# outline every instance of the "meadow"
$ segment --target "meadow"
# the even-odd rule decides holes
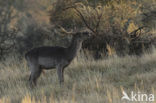
[[[129,97],[132,91],[138,94],[137,97],[143,93],[156,95],[156,49],[149,53],[152,49],[156,47],[156,0],[0,0],[0,103],[140,103],[140,101],[134,101],[122,100],[123,92],[126,92]],[[92,31],[95,35],[91,38],[85,41],[83,44],[82,50],[88,50],[86,54],[82,51],[65,70],[65,80],[64,85],[60,86],[57,75],[56,69],[44,71],[39,79],[36,87],[32,89],[29,84],[28,78],[29,80],[30,71],[23,55],[32,48],[43,46],[56,46],[67,47],[70,43],[72,35],[65,35],[73,31],[74,32],[83,30],[84,28]],[[144,99],[141,103],[150,103]],[[155,101],[151,103],[156,103],[156,98]]]
[[[34,89],[30,89],[28,80],[29,76],[29,68],[27,67],[25,59],[19,61],[15,56],[9,59],[0,63],[0,103],[129,103],[129,101],[121,100],[123,90],[129,93],[132,91],[138,92],[138,91],[146,93],[151,93],[156,94],[156,80],[155,82],[156,74],[155,76],[156,71],[155,66],[156,68],[156,52],[154,49],[153,53],[146,53],[140,57],[134,56],[130,56],[120,57],[116,56],[105,59],[98,60],[96,61],[91,58],[81,54],[72,62],[70,66],[65,69],[65,80],[64,85],[60,86],[58,80],[56,70],[52,70],[46,71],[41,76],[38,81],[38,85]]]

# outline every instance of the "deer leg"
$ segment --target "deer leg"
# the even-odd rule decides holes
[[[64,82],[64,68],[60,69],[62,70],[61,73],[62,71],[62,76],[61,74],[62,78],[62,82]]]
[[[57,72],[60,85],[62,85],[63,79],[63,71],[62,70],[63,68],[59,66],[57,68]]]
[[[35,66],[34,67],[32,71],[31,72],[30,78],[29,82],[30,80],[30,85],[31,87],[36,86],[37,80],[39,77],[41,73],[41,69]]]

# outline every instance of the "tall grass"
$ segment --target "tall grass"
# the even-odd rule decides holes
[[[24,59],[20,60],[14,57],[1,63],[0,64],[0,103],[18,103],[16,102],[23,103],[119,103],[123,102],[124,103],[128,103],[128,101],[121,101],[122,93],[122,89],[129,93],[131,91],[141,91],[147,93],[152,93],[156,94],[156,80],[155,82],[156,74],[155,76],[156,71],[155,66],[156,68],[156,50],[151,54],[146,54],[141,57],[130,56],[122,57],[113,57],[106,59],[102,59],[95,62],[92,58],[88,59],[84,56],[79,55],[71,64],[70,66],[65,69],[65,82],[63,86],[60,86],[58,80],[56,70],[44,71],[47,73],[42,74],[38,81],[38,84],[36,88],[32,89],[29,86],[28,80],[29,74],[29,70]]]

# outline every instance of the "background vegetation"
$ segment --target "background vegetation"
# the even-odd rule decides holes
[[[87,102],[94,103],[98,101],[98,103],[121,103],[121,96],[122,88],[128,91],[135,90],[139,90],[144,92],[155,93],[155,61],[155,50],[153,53],[153,49],[156,45],[155,41],[156,39],[156,0],[79,0],[0,0],[0,77],[0,103],[13,102],[21,102],[25,103],[32,102],[50,102],[54,103],[61,102],[68,103],[72,102],[81,103]],[[83,43],[83,49],[77,58],[68,68],[65,73],[65,81],[64,88],[59,87],[55,70],[43,74],[39,81],[38,87],[33,90],[30,89],[27,82],[28,80],[29,70],[26,65],[24,58],[25,53],[32,48],[46,45],[55,46],[57,45],[67,47],[70,43],[72,36],[70,35],[66,35],[62,32],[62,28],[67,31],[78,31],[86,28],[94,32],[95,35]]]
[[[31,0],[4,0],[6,1],[1,0],[1,16],[0,20],[1,28],[1,34],[0,38],[1,44],[0,46],[1,58],[6,56],[10,50],[9,54],[13,55],[15,53],[19,55],[19,57],[23,56],[26,51],[34,47],[45,45],[58,45],[65,46],[69,45],[72,36],[65,36],[61,31],[60,27],[61,27],[68,31],[77,31],[81,30],[85,28],[89,29],[95,33],[96,35],[88,40],[83,44],[83,48],[88,50],[93,55],[95,59],[99,59],[103,56],[117,55],[121,56],[129,54],[132,55],[140,55],[145,52],[151,50],[152,45],[155,46],[155,23],[156,13],[155,15],[156,2],[153,0],[103,0],[86,0],[82,1],[76,0],[37,0],[39,1]],[[12,46],[14,48],[8,48]],[[84,17],[84,20],[81,18]]]

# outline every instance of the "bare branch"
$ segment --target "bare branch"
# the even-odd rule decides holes
[[[139,28],[135,30],[128,34],[135,34],[139,31],[140,31],[147,26],[141,26],[143,27],[139,27]]]
[[[140,38],[141,34],[140,36],[141,33],[141,30],[146,27],[148,26],[141,26],[143,27],[139,27],[139,28],[135,30],[130,33],[129,32],[130,40],[134,40]],[[140,31],[140,33],[138,35],[137,32]]]

